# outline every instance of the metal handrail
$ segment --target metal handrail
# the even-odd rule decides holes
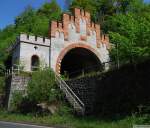
[[[25,71],[23,70],[23,66],[15,64],[13,64],[13,66],[11,68],[6,70],[5,73],[6,77],[7,75],[11,75],[20,74],[21,71]],[[39,69],[42,67],[33,66],[30,68]],[[32,72],[33,72],[33,71],[32,70]]]
[[[60,78],[57,80],[61,80],[62,83],[63,81],[63,83],[69,91],[70,92],[74,95],[74,97],[78,100],[80,104],[84,107],[84,104],[78,97],[72,90],[61,77],[56,74],[56,78]]]
[[[55,74],[55,76],[57,80],[60,84],[63,83],[63,86],[65,90],[69,93],[71,93],[68,95],[71,95],[76,101],[80,106],[80,108],[81,106],[84,112],[85,110],[85,105],[84,104],[79,98],[72,90],[61,77],[54,72]],[[61,88],[61,87],[60,86],[60,88]]]
[[[15,74],[17,72],[19,74],[21,70],[20,66],[21,67],[20,65],[12,64],[14,65],[10,68],[12,69],[9,69],[9,73],[11,74]]]

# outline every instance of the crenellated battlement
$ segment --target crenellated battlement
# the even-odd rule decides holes
[[[28,35],[28,34],[21,33],[19,37],[20,42],[33,43],[34,44],[41,45],[50,46],[50,39],[43,37],[36,36],[32,35]]]
[[[67,40],[69,39],[69,35],[71,34],[69,30],[69,26],[70,24],[75,26],[75,32],[80,36],[79,39],[82,40],[86,41],[86,38],[87,40],[90,35],[91,37],[91,32],[95,32],[96,34],[96,41],[97,47],[100,47],[100,43],[104,43],[108,45],[109,43],[109,37],[106,35],[102,35],[101,37],[101,30],[100,25],[95,23],[91,21],[91,16],[89,12],[82,10],[78,8],[75,8],[73,12],[73,15],[67,13],[63,13],[62,17],[62,21],[60,22],[56,21],[52,21],[51,24],[51,28],[49,30],[49,35],[50,39],[51,37],[55,38],[56,36],[56,32],[62,32],[64,35],[64,39]]]
[[[103,34],[101,37],[101,40],[104,45],[105,43],[108,49],[110,48],[109,37],[107,34]]]
[[[42,68],[47,67],[48,67],[52,68],[55,72],[59,74],[62,73],[74,71],[78,69],[78,68],[82,70],[86,68],[91,67],[98,64],[108,62],[110,61],[109,55],[109,51],[108,49],[110,48],[109,39],[108,35],[106,35],[102,33],[100,24],[96,24],[91,20],[91,16],[89,12],[82,10],[78,8],[75,8],[72,14],[70,13],[63,13],[61,21],[51,21],[51,25],[49,29],[49,33],[48,38],[25,34],[26,33],[21,33],[18,37],[16,41],[16,45],[13,48],[13,57],[12,63],[14,64],[19,61],[24,66],[24,70],[27,71],[32,71],[35,66],[42,67]],[[108,70],[109,66],[110,65],[104,65],[105,70]],[[70,71],[70,65],[72,69]],[[75,67],[73,66],[77,66],[77,68]],[[85,67],[82,66],[85,65]],[[84,61],[85,58],[85,63]]]
[[[91,16],[90,13],[84,10],[82,10],[78,8],[74,8],[74,16],[77,18],[85,17],[86,18],[89,20],[91,20]]]

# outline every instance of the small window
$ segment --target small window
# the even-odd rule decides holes
[[[33,55],[31,59],[31,70],[33,71],[37,71],[39,68],[40,63],[39,58],[37,55]]]

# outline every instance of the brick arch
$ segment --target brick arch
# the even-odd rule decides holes
[[[56,73],[60,74],[61,64],[62,60],[67,53],[71,50],[75,48],[82,48],[86,49],[90,51],[97,56],[97,57],[101,62],[100,55],[95,49],[88,45],[80,43],[75,43],[73,44],[72,44],[63,49],[60,53],[57,59],[56,64],[56,71],[55,69]]]

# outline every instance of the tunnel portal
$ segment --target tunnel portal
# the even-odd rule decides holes
[[[83,48],[74,48],[72,49],[68,52],[67,53],[62,60],[61,65],[61,69],[60,71],[61,75],[66,75],[70,78],[74,78],[79,76],[83,74],[88,74],[86,73],[94,72],[102,70],[102,66],[100,61],[99,59],[94,53],[87,49]]]

